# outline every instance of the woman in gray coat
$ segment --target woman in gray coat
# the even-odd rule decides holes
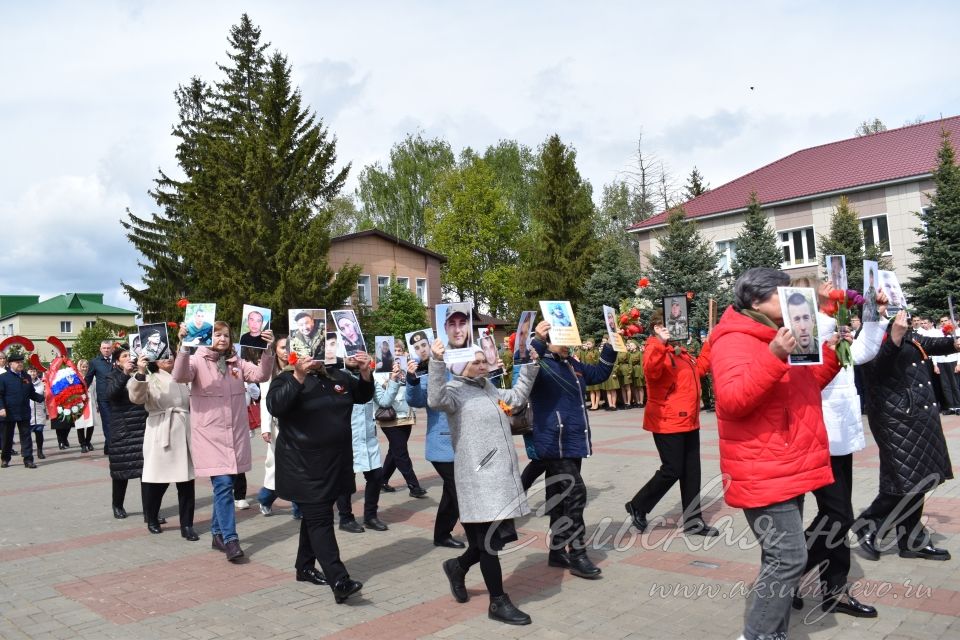
[[[462,365],[462,371],[447,381],[447,367],[443,361],[444,345],[439,339],[433,345],[429,368],[428,407],[447,413],[454,452],[454,471],[461,522],[467,534],[468,546],[464,554],[442,563],[454,597],[460,603],[468,601],[464,580],[469,567],[479,563],[490,597],[489,618],[511,624],[530,624],[531,618],[513,605],[503,589],[501,568],[496,552],[518,538],[512,519],[530,513],[520,476],[520,470],[508,419],[500,405],[519,406],[526,402],[538,369],[535,365],[525,366],[514,388],[510,390],[496,389],[485,376],[490,368],[482,351],[477,347],[474,360]]]

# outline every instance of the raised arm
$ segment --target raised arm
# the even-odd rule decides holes
[[[431,358],[429,362],[429,373],[427,399],[428,408],[449,413],[457,411],[458,405],[455,395],[447,384],[447,368],[442,359]]]
[[[510,389],[502,389],[498,390],[501,399],[507,404],[513,407],[517,407],[526,403],[536,377],[541,367],[537,364],[526,364],[524,365],[519,365],[520,370],[520,374]]]
[[[766,345],[757,348],[756,339],[740,334],[728,334],[720,339],[718,343],[713,345],[711,361],[717,412],[720,417],[736,419],[744,417],[752,412],[762,403],[766,401],[766,396],[788,371],[789,367],[785,359],[781,359],[774,355]]]
[[[172,373],[174,380],[179,383],[193,383],[196,374],[196,370],[192,363],[193,356],[184,350],[181,350],[177,355]]]
[[[289,372],[283,372],[271,382],[267,395],[266,405],[270,415],[280,417],[286,415],[294,410],[298,404],[300,396],[309,384],[316,384],[312,377],[307,377],[302,384]]]
[[[148,387],[149,383],[145,380],[138,380],[135,376],[130,378],[127,384],[127,390],[129,399],[132,404],[144,405],[148,397]]]
[[[258,365],[252,363],[244,360],[240,361],[244,381],[248,383],[252,382],[257,383],[264,382],[270,379],[271,374],[273,370],[275,358],[273,354],[268,351],[263,354]]]

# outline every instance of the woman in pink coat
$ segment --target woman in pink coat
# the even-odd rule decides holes
[[[192,356],[182,342],[188,331],[183,323],[179,332],[182,356],[177,358],[173,371],[174,381],[190,384],[191,450],[196,477],[210,477],[213,488],[213,511],[211,523],[212,547],[226,553],[228,561],[236,561],[243,557],[236,528],[232,475],[248,471],[252,468],[248,416],[246,402],[246,382],[258,383],[269,379],[275,359],[269,349],[257,365],[241,360],[232,349],[229,324],[219,321],[215,323],[211,347],[199,347]],[[273,342],[273,333],[268,330],[260,334],[268,344]]]

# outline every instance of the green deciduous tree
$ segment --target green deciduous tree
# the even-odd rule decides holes
[[[404,141],[393,146],[388,164],[385,168],[378,162],[364,168],[360,173],[357,193],[361,211],[359,229],[376,228],[423,247],[426,241],[425,210],[429,203],[430,191],[444,173],[454,168],[455,158],[449,144],[441,139],[425,140],[418,134],[406,136]]]
[[[754,267],[766,267],[780,269],[783,259],[783,254],[778,242],[777,234],[768,222],[767,216],[763,213],[757,195],[754,191],[750,196],[743,226],[735,240],[736,254],[731,266],[733,280],[737,279],[747,270]]]
[[[102,341],[107,340],[119,340],[117,331],[102,320],[97,320],[92,326],[86,327],[79,332],[72,346],[72,360],[76,362],[81,359],[85,359],[89,360],[99,355],[99,348]]]
[[[578,323],[582,336],[596,336],[606,331],[602,310],[603,305],[610,306],[619,311],[622,301],[633,297],[640,268],[639,260],[636,253],[619,243],[611,240],[603,244],[592,272],[583,287],[580,305],[576,312]]]
[[[210,300],[218,302],[218,317],[237,322],[243,303],[254,303],[280,311],[291,307],[337,307],[353,291],[358,269],[347,264],[336,276],[327,264],[331,210],[327,205],[342,189],[350,165],[336,169],[336,143],[320,120],[302,102],[301,93],[291,84],[291,69],[286,57],[278,52],[265,56],[268,45],[260,43],[260,32],[245,13],[230,33],[229,64],[219,66],[224,77],[209,87],[197,80],[176,93],[182,113],[173,134],[179,139],[177,159],[183,178],[177,180],[162,172],[152,194],[163,212],[153,215],[154,226],[128,215],[130,239],[146,258],[143,299],[152,302],[144,311],[146,320],[168,320],[177,315],[169,307],[177,301],[169,286],[158,279],[176,266],[184,276],[174,285],[194,300]],[[274,329],[280,333],[286,329],[285,315],[278,313]],[[156,248],[165,241],[177,262]]]
[[[857,137],[861,137],[887,131],[886,125],[878,118],[874,118],[873,120],[865,120],[861,122],[855,130],[855,134]]]
[[[533,172],[531,229],[533,244],[524,254],[525,265],[523,276],[529,301],[556,299],[577,302],[584,283],[590,274],[595,253],[595,240],[593,231],[594,207],[589,183],[583,180],[576,167],[576,151],[563,143],[555,133],[540,147],[536,167]]]
[[[417,330],[422,329],[430,324],[426,317],[426,309],[422,303],[408,287],[397,283],[394,278],[384,295],[380,297],[376,311],[370,314],[366,329],[369,334],[364,336],[369,345],[376,335],[387,336],[393,336],[403,342],[405,334]]]
[[[718,254],[711,244],[701,235],[694,222],[687,219],[683,208],[679,207],[670,212],[666,229],[657,238],[659,249],[656,254],[646,254],[648,269],[646,274],[651,284],[644,292],[647,297],[659,303],[665,295],[692,292],[695,298],[689,303],[691,328],[708,326],[708,298],[717,296],[721,283],[718,264]]]
[[[948,131],[942,131],[942,142],[938,155],[938,165],[934,173],[936,192],[930,195],[931,207],[924,209],[919,215],[921,226],[915,230],[919,237],[917,244],[909,250],[918,258],[910,265],[916,275],[905,285],[911,296],[911,304],[923,315],[938,316],[944,314],[947,308],[947,295],[953,295],[955,305],[960,305],[960,234],[960,170],[956,163],[955,153]]]
[[[517,240],[523,232],[518,211],[511,208],[499,186],[497,177],[487,161],[466,153],[460,167],[445,174],[439,181],[431,194],[431,204],[427,209],[427,229],[430,249],[447,256],[448,262],[442,266],[444,289],[456,299],[472,299],[476,305],[487,308],[492,315],[503,316],[520,298],[520,272]]]

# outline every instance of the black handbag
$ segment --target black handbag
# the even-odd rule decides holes
[[[375,420],[383,422],[392,422],[397,420],[397,414],[395,410],[391,405],[386,407],[380,407],[375,410]]]
[[[528,402],[522,407],[513,408],[509,417],[510,426],[512,435],[524,435],[532,432],[533,428],[533,410]]]

